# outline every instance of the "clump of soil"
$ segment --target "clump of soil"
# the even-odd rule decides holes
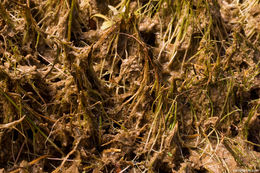
[[[260,29],[260,8],[259,1],[184,1],[149,0],[119,1],[82,0],[40,1],[9,1],[1,0],[0,5],[0,163],[1,172],[237,172],[241,171],[256,172],[260,170],[260,133],[259,129],[260,113]]]

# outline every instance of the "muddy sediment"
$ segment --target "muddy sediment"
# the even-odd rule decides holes
[[[73,0],[51,1],[9,1],[1,0],[0,5],[0,150],[0,167],[2,172],[181,172],[256,172],[260,170],[260,133],[259,129],[260,115],[260,29],[260,10],[259,0],[245,1],[195,1],[140,0],[128,1]]]

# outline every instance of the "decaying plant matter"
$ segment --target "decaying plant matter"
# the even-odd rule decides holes
[[[170,0],[123,0],[119,1],[81,0],[60,0],[56,1],[46,0],[0,0],[0,148],[0,167],[3,172],[208,172],[260,171],[260,159],[260,67],[260,7],[259,0],[234,1],[230,0],[217,1],[213,0],[174,1]]]

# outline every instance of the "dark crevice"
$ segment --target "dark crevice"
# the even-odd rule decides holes
[[[155,46],[156,44],[155,45],[156,37],[156,36],[154,32],[140,32],[141,37],[142,37],[144,42],[149,45],[151,46]]]

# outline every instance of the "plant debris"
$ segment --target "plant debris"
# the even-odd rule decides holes
[[[0,161],[0,172],[159,172],[260,172],[260,67],[260,7],[259,0],[246,0],[242,1],[226,0],[219,1],[211,0],[207,1],[133,0],[110,1],[90,0],[62,0],[58,1],[42,0],[13,1],[0,0]]]

